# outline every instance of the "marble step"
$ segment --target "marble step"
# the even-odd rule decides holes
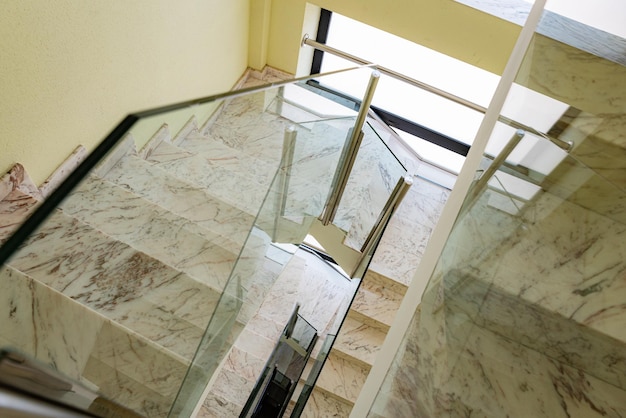
[[[202,156],[207,162],[209,167],[220,168],[230,172],[244,174],[266,188],[270,185],[278,167],[279,160],[269,162],[260,159],[227,145],[223,142],[202,134],[196,132],[192,132],[177,146],[188,152]]]
[[[301,417],[306,418],[334,417],[339,418],[345,418],[349,416],[353,406],[353,404],[345,402],[329,394],[325,391],[321,390],[316,387],[313,390],[306,404]]]
[[[141,403],[147,400],[165,410],[169,407],[184,376],[189,362],[181,357],[151,342],[140,335],[111,321],[59,292],[8,266],[4,266],[0,271],[0,319],[3,324],[2,333],[4,344],[12,347],[47,364],[53,364],[55,369],[69,377],[83,382],[90,387],[96,387],[107,399],[118,400],[120,396],[124,396],[125,405],[139,412]],[[132,380],[132,389],[127,385]]]
[[[271,205],[278,199],[279,185],[275,179],[280,161],[265,161],[248,154],[241,150],[232,148],[219,141],[196,134],[192,134],[181,143],[180,147],[201,157],[208,162],[210,167],[215,167],[217,174],[228,173],[229,178],[226,183],[235,183],[232,187],[226,188],[220,185],[211,185],[210,193],[220,196],[226,194],[225,201],[244,200],[248,202],[256,202],[256,204],[247,203],[249,213],[257,213],[262,203],[271,201]],[[312,208],[309,202],[314,195],[310,192],[316,190],[311,180],[303,186],[299,174],[290,176],[289,192],[286,201],[285,218],[299,220],[305,214],[314,213],[318,217],[320,203],[316,203]],[[275,212],[274,207],[264,208],[264,212]],[[237,181],[235,181],[242,176],[253,180]],[[256,192],[251,190],[254,184],[258,184]],[[322,201],[318,197],[315,201]]]
[[[248,380],[239,374],[228,370],[220,370],[212,390],[205,400],[204,405],[219,405],[220,409],[225,408],[228,410],[238,411],[236,417],[242,410],[249,396],[255,385],[255,381]]]
[[[262,91],[229,100],[224,106],[216,120],[202,132],[213,139],[220,141],[229,146],[243,151],[258,158],[277,162],[280,158],[284,129],[289,126],[292,122],[266,111],[266,110],[276,92],[270,91]]]
[[[195,279],[216,289],[223,289],[238,255],[220,246],[233,248],[237,245],[207,230],[148,201],[139,196],[105,180],[90,176],[66,199],[60,204],[63,212],[76,218],[114,238],[127,244],[187,274]]]
[[[349,405],[353,405],[356,400],[369,372],[370,367],[364,367],[358,362],[349,360],[337,354],[335,350],[331,350],[320,375],[316,383],[316,388],[324,391],[329,395],[336,398],[342,402]]]
[[[131,381],[136,390],[141,392],[133,394],[134,403],[138,406],[146,402],[156,402],[150,396],[157,393],[165,407],[171,406],[186,374],[190,361],[185,359],[166,349],[153,343],[135,332],[110,321],[106,321],[99,331],[89,358],[83,372],[83,377],[103,390],[105,388],[110,397],[124,396],[128,389],[123,381]]]
[[[187,358],[191,357],[221,293],[176,270],[60,212],[51,215],[37,233],[28,239],[25,246],[11,260],[10,265],[20,271],[78,301],[82,304],[123,325],[138,332],[147,338]]]
[[[286,201],[286,217],[300,217],[304,215],[319,216],[322,206],[325,202],[332,177],[327,174],[334,173],[334,168],[328,159],[313,157],[314,153],[300,155],[303,151],[297,148],[293,164],[290,168],[289,185]],[[261,184],[263,193],[259,193],[264,198],[267,191],[271,189],[266,199],[275,199],[279,188],[278,183],[271,184],[278,169],[280,160],[265,161],[248,154],[243,150],[234,149],[218,141],[195,134],[183,141],[180,146],[190,152],[200,155],[209,161],[209,165],[217,167],[239,176],[243,174],[252,178],[256,183]],[[229,190],[240,190],[241,186],[237,186]],[[324,181],[320,181],[320,175],[327,177]],[[316,150],[323,155],[324,150]],[[251,198],[245,197],[246,201]]]
[[[97,379],[100,392],[104,394],[106,398],[124,406],[148,418],[166,418],[173,402],[172,398],[160,394],[147,388],[141,383],[127,376],[122,372],[103,363],[96,359],[92,358],[86,371],[86,375],[91,379]]]
[[[195,417],[196,418],[205,418],[238,417],[243,407],[215,394],[212,394],[206,398],[202,406]]]
[[[17,229],[35,209],[40,202],[33,197],[17,189],[8,193],[0,203],[0,243],[4,242],[7,238],[14,233]]]
[[[145,158],[148,162],[165,170],[184,181],[202,188],[212,195],[253,216],[257,214],[267,193],[268,185],[262,185],[244,171],[232,171],[223,166],[215,164],[210,164],[209,160],[202,155],[196,154],[173,145],[167,142],[162,142],[147,154]]]
[[[152,165],[148,162],[135,156],[126,155],[105,175],[105,179],[117,184],[134,193],[170,211],[220,235],[228,237],[242,247],[254,222],[254,217],[234,207],[211,196],[198,187],[182,181],[166,171]]]
[[[333,346],[333,348],[338,356],[350,361],[355,361],[365,368],[371,367],[374,363],[376,356],[382,345],[386,336],[386,333],[359,320],[352,317],[350,311],[345,319],[340,332]]]
[[[370,326],[378,329],[386,333],[391,325],[394,319],[406,291],[406,286],[396,282],[379,274],[369,271],[362,282],[360,287],[351,306],[351,316]]]

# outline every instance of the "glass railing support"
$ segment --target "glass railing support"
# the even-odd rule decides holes
[[[408,175],[399,179],[376,222],[365,241],[361,249],[361,256],[351,276],[352,277],[362,277],[369,261],[371,254],[380,240],[385,229],[391,218],[407,193],[413,182],[413,177]]]
[[[322,213],[319,219],[325,227],[329,225],[333,220],[337,211],[338,206],[346,186],[363,137],[363,128],[380,76],[379,71],[373,71],[370,77],[369,83],[362,102],[359,111],[354,127],[351,132],[349,140],[345,144],[339,163],[339,167],[335,173],[330,192]]]
[[[272,239],[275,243],[277,240],[277,234],[280,229],[280,221],[285,214],[289,188],[289,184],[293,163],[296,141],[297,131],[295,125],[291,125],[286,128],[284,132],[281,162],[280,162],[278,179],[277,209],[274,220],[274,226]]]
[[[523,138],[525,135],[525,131],[518,129],[499,154],[494,159],[486,170],[482,174],[478,180],[476,180],[473,186],[468,193],[465,207],[460,211],[463,212],[472,207],[475,202],[487,185],[488,182],[499,168],[503,165],[506,160]]]

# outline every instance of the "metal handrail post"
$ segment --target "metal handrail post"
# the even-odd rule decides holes
[[[383,233],[391,218],[411,187],[414,181],[412,176],[408,175],[399,179],[376,222],[370,232],[361,249],[361,255],[350,277],[358,277],[357,274],[363,274],[367,266],[368,258],[376,247],[382,237]]]
[[[502,165],[521,141],[525,135],[524,131],[519,128],[502,150],[483,173],[479,179],[474,183],[473,187],[469,190],[468,195],[462,209],[461,209],[460,213],[466,212],[476,201],[481,193],[487,185],[489,180]]]
[[[319,218],[322,224],[326,226],[332,222],[336,213],[359,150],[363,135],[363,128],[380,76],[380,72],[373,71],[370,78],[364,98],[361,104],[355,124],[349,135],[349,138],[344,146],[337,170],[333,179],[330,192],[322,213]]]
[[[283,143],[281,159],[279,168],[277,192],[277,206],[274,221],[273,235],[272,240],[276,241],[278,236],[278,232],[280,225],[280,221],[285,214],[287,198],[289,190],[289,182],[293,165],[293,161],[295,149],[295,144],[297,135],[297,131],[295,125],[289,125],[284,131]]]

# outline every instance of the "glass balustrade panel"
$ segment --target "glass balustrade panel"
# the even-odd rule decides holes
[[[397,182],[408,173],[402,164],[390,150],[378,131],[374,129],[370,123],[366,122],[363,128],[363,139],[343,195],[333,222],[347,233],[344,244],[356,250],[360,251],[372,229],[378,220]]]
[[[566,408],[570,415],[595,415],[586,406],[592,404],[595,411],[626,412],[622,363],[605,361],[620,357],[626,345],[624,324],[623,235],[626,230],[624,174],[623,104],[626,92],[618,81],[626,74],[623,66],[535,34],[502,114],[518,123],[499,123],[493,132],[476,179],[450,235],[420,304],[368,416],[419,416],[440,417],[480,410],[485,417],[512,415],[550,417]],[[521,122],[531,128],[508,155],[501,154]],[[583,396],[588,404],[579,403],[577,396]],[[563,150],[569,141],[572,145],[568,153]]]
[[[276,270],[265,271],[269,247],[275,242],[298,243],[306,233],[308,218],[319,215],[319,201],[307,201],[326,194],[338,160],[337,152],[314,156],[315,145],[341,149],[354,111],[329,110],[322,117],[309,114],[305,120],[276,112],[276,101],[290,83],[262,86],[142,112],[127,117],[43,204],[35,186],[25,181],[0,202],[1,307],[0,346],[13,348],[44,363],[96,390],[101,396],[149,417],[191,413],[217,366],[261,301],[263,293],[276,277]],[[294,125],[297,132],[290,182],[283,182],[286,164],[282,152],[286,128]],[[295,189],[315,185],[317,192],[308,194]],[[325,132],[334,129],[332,139],[325,143]],[[307,107],[306,98],[296,108]]]

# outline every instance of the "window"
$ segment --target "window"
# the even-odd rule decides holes
[[[499,81],[499,76],[336,13],[323,11],[318,40],[335,48],[403,74],[484,107],[488,107]],[[382,74],[373,101],[373,108],[424,160],[458,174],[483,118],[482,113]],[[532,127],[541,132],[548,132],[568,109],[567,105],[518,85],[514,85],[502,113],[508,118]],[[521,165],[543,175],[549,174],[567,154],[553,147],[544,140],[527,133],[522,141],[506,161],[513,166]],[[330,54],[322,54],[318,50],[311,73],[332,71],[355,66],[350,62]],[[499,122],[485,153],[496,156],[516,132],[514,128]],[[537,187],[529,187],[502,174],[500,184],[491,184],[492,188],[501,189],[527,200],[535,194]],[[357,98],[367,80],[348,76],[344,79],[336,78],[326,87]]]

